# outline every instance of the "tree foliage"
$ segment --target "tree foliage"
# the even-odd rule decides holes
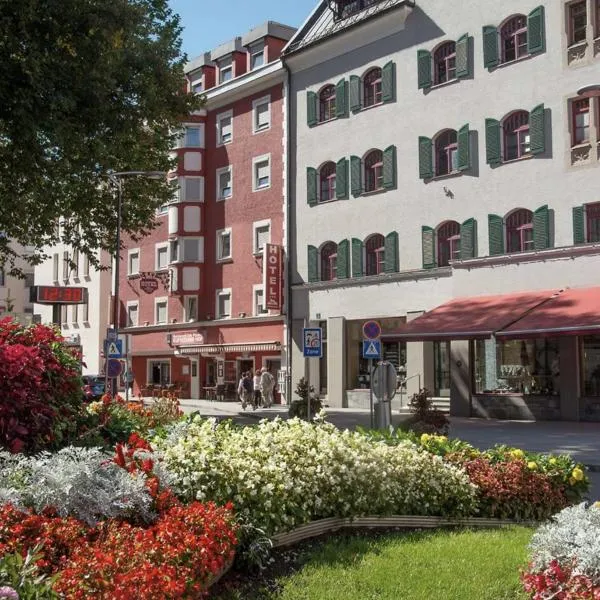
[[[107,173],[131,170],[167,171],[174,166],[169,151],[174,147],[181,120],[198,106],[198,99],[186,93],[179,17],[171,12],[165,0],[0,0],[0,232],[0,264],[5,263],[7,271],[17,272],[14,260],[16,243],[37,248],[29,261],[35,263],[43,259],[42,246],[62,241],[82,250],[97,265],[97,249],[114,250],[116,227],[116,192],[108,183]],[[139,177],[123,181],[124,210],[122,230],[136,238],[152,227],[156,208],[167,202],[174,192],[166,181],[152,181]],[[59,218],[63,227],[55,228]]]

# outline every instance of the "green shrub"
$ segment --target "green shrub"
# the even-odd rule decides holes
[[[0,598],[11,598],[10,594],[2,595],[2,587],[6,586],[16,591],[19,600],[58,600],[59,596],[53,591],[51,586],[57,577],[48,577],[39,572],[36,562],[41,559],[40,546],[37,546],[27,552],[25,558],[18,552],[3,555],[0,559]]]

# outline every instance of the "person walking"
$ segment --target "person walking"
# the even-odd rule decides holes
[[[260,384],[263,402],[263,404],[266,408],[270,408],[273,403],[273,392],[275,384],[275,380],[273,376],[267,369],[263,369],[260,380]]]
[[[246,410],[248,399],[248,393],[246,387],[247,387],[245,382],[247,378],[247,372],[242,372],[238,385],[238,395],[242,404],[243,410]]]
[[[260,368],[255,371],[253,380],[254,408],[260,407],[262,402],[261,387],[261,370]]]

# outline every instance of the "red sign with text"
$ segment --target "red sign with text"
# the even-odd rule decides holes
[[[145,293],[150,294],[157,290],[159,286],[159,283],[157,279],[152,277],[142,277],[140,281],[140,287]]]
[[[264,276],[265,280],[264,284],[265,304],[265,308],[269,310],[281,311],[282,307],[282,286],[283,264],[283,255],[281,246],[267,243],[264,248]]]

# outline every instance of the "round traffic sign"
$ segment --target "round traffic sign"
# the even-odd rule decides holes
[[[377,321],[371,320],[364,323],[363,328],[363,334],[364,338],[371,340],[375,340],[379,338],[381,334],[381,326]]]
[[[109,359],[107,362],[107,374],[109,378],[116,378],[120,376],[123,370],[123,365],[121,360],[117,359]]]

